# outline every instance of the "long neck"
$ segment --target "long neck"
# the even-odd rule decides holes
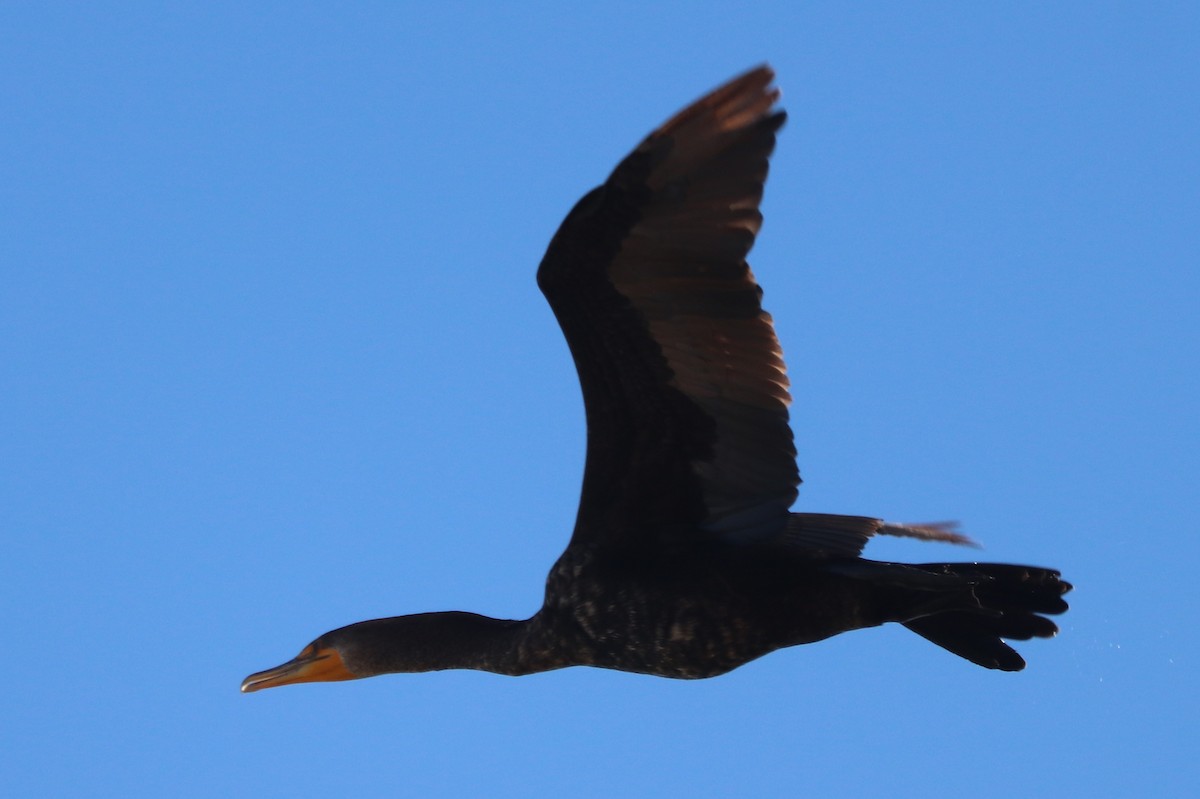
[[[452,611],[410,615],[363,622],[340,629],[329,634],[341,653],[348,669],[358,677],[400,672],[420,672],[450,669],[474,669],[506,674],[524,674],[554,666],[535,667],[534,661],[540,662],[544,659],[526,647],[530,622],[497,619],[470,613]]]

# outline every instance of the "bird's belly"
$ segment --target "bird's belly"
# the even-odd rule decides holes
[[[779,648],[816,641],[850,629],[877,624],[860,606],[861,592],[848,581],[803,561],[761,556],[753,551],[727,550],[682,562],[589,557],[589,553],[571,553],[557,563],[548,580],[541,638],[560,665],[587,665],[685,679],[718,676]]]
[[[603,601],[581,601],[570,610],[570,626],[574,629],[572,658],[576,663],[682,679],[697,679],[721,675],[786,643],[772,640],[772,625],[763,625],[750,606],[729,597],[663,596],[655,592],[629,590],[610,595]]]

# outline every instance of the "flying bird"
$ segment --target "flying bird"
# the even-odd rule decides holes
[[[950,525],[896,525],[871,517],[791,512],[800,482],[788,413],[790,395],[779,343],[746,258],[762,223],[759,207],[777,132],[785,122],[771,68],[762,65],[724,85],[681,111],[649,136],[571,210],[550,243],[536,276],[573,354],[586,408],[587,453],[576,523],[569,544],[548,574],[542,608],[527,620],[505,620],[452,610],[359,622],[321,635],[289,662],[245,678],[242,692],[295,683],[355,679],[390,673],[468,668],[518,676],[571,666],[592,666],[683,679],[715,677],[780,648],[815,642],[843,632],[893,622],[982,667],[1017,672],[1026,662],[1003,641],[1051,637],[1058,629],[1044,614],[1063,613],[1070,585],[1053,569],[992,563],[887,563],[860,558],[868,539],[879,533],[967,544]]]

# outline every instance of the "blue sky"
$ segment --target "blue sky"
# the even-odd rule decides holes
[[[1197,785],[1197,467],[1200,13],[1187,3],[956,4],[721,3],[443,4],[5,4],[0,11],[0,485],[5,707],[0,724],[0,781],[13,796],[486,795],[490,796],[1193,795]],[[872,556],[921,561],[983,558],[1057,566],[1077,587],[1059,639],[1018,645],[1031,666],[1019,675],[982,671],[899,628],[872,630],[774,654],[717,680],[686,683],[581,668],[519,679],[451,672],[238,694],[244,675],[286,660],[320,632],[360,619],[445,608],[524,618],[539,607],[544,575],[570,535],[584,451],[582,406],[568,353],[533,272],[562,215],[653,127],[716,84],[764,60],[775,66],[788,111],[763,205],[767,221],[751,258],[790,363],[804,509],[879,515],[899,521],[957,520],[987,548],[981,553],[910,542],[879,542]]]

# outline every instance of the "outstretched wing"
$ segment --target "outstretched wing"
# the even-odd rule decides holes
[[[538,282],[558,320],[572,352],[583,391],[588,427],[587,462],[573,543],[682,546],[700,536],[757,539],[782,534],[800,482],[787,409],[790,400],[780,346],[745,258],[762,223],[759,205],[776,134],[786,115],[773,107],[778,98],[770,68],[762,66],[734,80],[683,110],[651,135],[571,211],[552,240],[538,271]]]

